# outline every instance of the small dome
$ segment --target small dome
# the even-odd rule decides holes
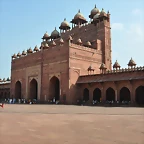
[[[74,16],[74,19],[85,19],[83,15],[80,11],[79,9],[78,13]]]
[[[15,54],[11,57],[13,58],[17,58],[17,55]]]
[[[100,14],[101,13],[96,13],[98,14],[94,15],[93,20],[94,18],[94,20],[99,18]]]
[[[10,80],[9,76],[6,81],[10,81]]]
[[[51,46],[56,46],[56,45],[55,41],[52,41],[51,44]]]
[[[34,49],[35,52],[39,51],[39,49],[37,45],[36,45]]]
[[[49,37],[48,33],[46,32],[43,37],[42,39],[48,39]]]
[[[87,46],[91,46],[91,44],[88,40],[86,44]]]
[[[100,13],[101,14],[106,14],[103,8],[102,9]]]
[[[6,82],[6,80],[7,79],[3,78],[3,82]]]
[[[120,65],[117,60],[116,61],[113,66],[113,68],[120,68]]]
[[[98,12],[99,14],[99,9],[95,6],[97,5],[95,5],[94,9],[91,10],[91,15],[93,15],[93,16],[97,14]]]
[[[27,53],[33,53],[32,49],[30,47],[27,51]]]
[[[128,66],[136,66],[136,65],[135,61],[131,58],[128,64]]]
[[[62,44],[64,43],[64,40],[61,38],[60,37],[59,43]]]
[[[106,69],[105,65],[106,64],[102,63],[99,69]]]
[[[63,22],[61,24],[62,27],[70,27],[68,22],[66,21],[66,17]]]
[[[21,54],[19,53],[18,52],[17,57],[21,57]]]
[[[51,37],[54,38],[56,38],[60,36],[59,32],[56,30],[56,26],[55,29],[51,34]]]
[[[2,82],[2,79],[0,77],[0,82]]]
[[[26,55],[26,52],[24,51],[23,50],[22,55]]]
[[[82,44],[82,40],[80,38],[77,40],[77,44]]]

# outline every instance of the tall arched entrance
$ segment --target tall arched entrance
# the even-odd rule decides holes
[[[89,91],[86,87],[83,92],[83,99],[84,101],[88,101],[89,99]]]
[[[140,86],[136,89],[135,96],[135,100],[137,104],[144,104],[144,86]]]
[[[19,81],[17,81],[15,85],[15,94],[14,98],[19,99],[21,99],[21,82]]]
[[[51,97],[52,99],[55,98],[55,100],[60,100],[60,82],[58,78],[54,76],[50,79],[50,89],[49,90],[51,94]]]
[[[34,79],[32,79],[30,83],[30,92],[29,99],[36,99],[37,101],[38,97],[38,84],[36,80]]]
[[[123,101],[131,101],[131,97],[129,89],[127,87],[123,87],[122,89],[121,87],[120,94],[120,99],[121,103]]]
[[[113,88],[108,88],[106,91],[106,100],[109,101],[115,101],[115,92]]]
[[[101,94],[101,90],[98,88],[96,88],[93,92],[93,98],[94,102],[96,99],[99,103],[100,102]]]

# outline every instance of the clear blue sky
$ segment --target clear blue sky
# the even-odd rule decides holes
[[[36,45],[40,45],[41,38],[46,31],[50,34],[56,26],[58,28],[60,24],[65,17],[69,22],[78,11],[79,8],[83,14],[87,19],[90,12],[94,7],[95,3],[99,9],[104,8],[105,11],[109,10],[111,14],[112,36],[112,46],[113,54],[112,56],[113,62],[117,59],[122,67],[127,67],[128,60],[132,57],[138,65],[144,65],[144,4],[144,0],[122,0],[118,1],[114,0],[74,0],[70,1],[66,0],[56,0],[52,1],[48,0],[0,0],[0,78],[6,78],[10,76],[11,70],[11,55],[25,50],[30,47],[34,47]]]

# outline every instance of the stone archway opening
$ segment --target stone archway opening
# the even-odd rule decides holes
[[[55,76],[53,76],[50,80],[50,87],[49,92],[50,90],[51,96],[50,95],[51,99],[55,98],[56,102],[58,100],[60,100],[60,83],[59,79]]]
[[[100,102],[101,96],[101,90],[98,88],[96,88],[93,92],[93,100],[96,101]]]
[[[89,99],[89,91],[86,87],[83,92],[83,99],[84,101],[88,101]]]
[[[21,99],[21,82],[19,81],[17,81],[15,85],[15,98],[17,99]]]
[[[109,87],[106,91],[106,100],[109,101],[115,101],[115,93],[114,89],[110,87],[110,89]]]
[[[144,105],[144,86],[141,86],[137,87],[137,88],[135,92],[135,100],[137,104],[141,104]]]
[[[131,97],[129,89],[127,87],[123,87],[122,89],[121,87],[120,94],[120,102],[125,101],[131,101]]]
[[[36,99],[37,101],[38,97],[38,84],[36,80],[34,79],[32,79],[30,83],[30,92],[29,99],[32,99],[30,100]]]

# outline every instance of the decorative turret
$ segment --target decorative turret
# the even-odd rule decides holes
[[[52,47],[56,46],[56,45],[55,41],[52,41],[51,44]]]
[[[12,54],[12,59],[18,58],[17,57],[17,55],[15,53],[13,56]]]
[[[25,56],[26,54],[26,52],[24,51],[22,51],[22,56]]]
[[[102,63],[99,69],[100,69],[101,73],[105,73],[107,68],[106,67],[104,63]]]
[[[130,66],[131,68],[136,66],[136,65],[135,61],[131,58],[128,64],[129,68]]]
[[[87,23],[87,22],[83,15],[80,11],[80,9],[78,12],[74,17],[71,22],[71,23],[75,25],[75,24],[79,26],[83,24]]]
[[[46,32],[42,38],[43,40],[47,40],[51,38],[50,37],[47,32]]]
[[[60,35],[58,31],[56,30],[56,26],[55,29],[51,34],[51,39],[56,39],[60,37]]]
[[[6,82],[6,80],[7,79],[3,78],[3,82]]]
[[[38,46],[36,45],[33,51],[38,52],[39,50]]]
[[[9,76],[6,81],[10,81],[10,80]]]
[[[79,45],[82,45],[82,40],[79,38],[76,43]]]
[[[19,57],[21,57],[20,51],[17,55],[17,57],[21,58]]]
[[[32,48],[31,50],[31,46],[27,51],[28,54],[33,53]]]
[[[59,28],[61,30],[66,31],[70,29],[69,23],[65,20],[67,19],[64,19],[64,20],[61,24]]]
[[[88,74],[91,74],[91,70],[94,74],[94,70],[91,65],[90,65],[87,70],[88,70]]]
[[[2,79],[0,77],[0,82],[2,82]]]
[[[89,18],[93,19],[94,16],[99,13],[99,10],[96,6],[95,4],[95,6],[91,11],[90,16],[89,14]]]
[[[102,8],[101,12],[96,14],[93,18],[93,22],[91,22],[95,24],[95,25],[101,21],[106,20],[108,21],[109,19],[109,15],[111,14],[106,14],[103,8]]]
[[[119,70],[121,66],[120,65],[117,60],[116,61],[113,66],[113,68],[117,70],[119,67]]]

